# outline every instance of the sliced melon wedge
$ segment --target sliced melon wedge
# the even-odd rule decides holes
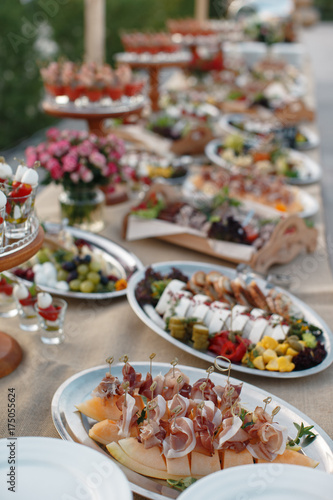
[[[118,462],[132,470],[136,472],[145,476],[152,477],[158,479],[165,479],[163,480],[172,479],[183,479],[183,476],[176,475],[170,474],[166,471],[155,469],[142,464],[127,455],[118,443],[113,442],[107,445],[107,448],[110,453]],[[132,439],[131,437],[126,439]]]
[[[221,470],[221,466],[218,452],[216,450],[212,457],[204,454],[193,451],[191,454],[191,476],[204,476],[220,470]]]
[[[237,466],[244,465],[253,464],[254,460],[250,452],[246,448],[240,452],[235,451],[230,449],[223,450],[221,453],[221,457],[222,467],[224,469]]]
[[[76,405],[77,409],[86,416],[98,421],[108,419],[116,421],[119,420],[122,413],[115,404],[119,396],[115,396],[111,399],[104,399],[99,397],[95,397]]]
[[[93,426],[89,431],[89,437],[102,444],[105,445],[109,444],[111,442],[117,442],[120,438],[118,434],[119,428],[116,421],[108,419],[105,419],[93,425]]]
[[[135,437],[129,437],[131,438],[120,439],[118,442],[120,446],[127,455],[137,462],[150,468],[157,469],[163,471],[167,471],[167,467],[164,459],[161,454],[161,450],[156,446],[146,449],[143,444],[139,442]]]
[[[167,470],[168,473],[174,475],[182,475],[182,477],[187,477],[191,475],[191,472],[189,460],[189,455],[186,455],[186,456],[178,458],[172,458],[170,459],[166,458],[166,462]]]
[[[256,463],[275,463],[288,464],[304,466],[314,468],[318,466],[320,463],[303,454],[293,450],[286,449],[282,455],[278,455],[274,460],[270,462],[263,459],[256,460]]]

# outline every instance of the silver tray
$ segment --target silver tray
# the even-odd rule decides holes
[[[319,182],[322,173],[320,165],[305,154],[295,150],[286,148],[286,150],[291,159],[301,163],[299,170],[299,177],[295,178],[284,176],[286,183],[294,185],[305,185]],[[207,144],[205,148],[205,153],[211,162],[227,170],[231,170],[233,168],[237,168],[223,158],[217,153],[217,149],[221,144],[221,139],[215,139]],[[245,169],[239,168],[240,171],[250,171],[250,169]]]
[[[79,372],[68,379],[58,388],[53,397],[51,407],[51,411],[54,424],[62,439],[80,443],[99,451],[115,461],[104,448],[89,437],[88,433],[90,428],[95,422],[83,415],[75,409],[76,405],[89,398],[92,391],[100,382],[108,370],[107,365],[102,365]],[[318,436],[315,441],[306,448],[306,454],[315,460],[319,461],[318,469],[333,473],[333,442],[327,434],[308,417],[286,402],[248,383],[244,383],[241,395],[241,401],[248,410],[254,410],[256,406],[262,406],[264,397],[271,396],[272,400],[270,407],[281,406],[277,419],[280,424],[287,427],[289,436],[293,438],[297,432],[292,422],[307,425],[314,425],[315,432]],[[127,477],[133,491],[153,500],[161,500],[167,498],[175,498],[179,497],[179,492],[169,487],[165,481],[152,479],[141,475],[116,462]],[[192,367],[179,365],[178,367],[190,378],[190,383],[207,376],[206,371]],[[153,377],[160,372],[165,373],[170,369],[170,365],[165,363],[153,363]],[[149,363],[141,362],[130,363],[136,370],[145,374],[150,368]],[[223,374],[213,373],[210,377],[214,383],[225,385],[227,379]],[[123,364],[112,365],[112,374],[122,379],[122,371]],[[231,383],[236,384],[242,383],[238,380],[230,377]]]
[[[274,287],[279,291],[289,296],[295,306],[299,308],[306,320],[310,323],[316,325],[323,330],[324,343],[327,353],[326,358],[318,365],[306,370],[287,372],[273,372],[266,370],[261,370],[236,364],[232,364],[232,369],[236,371],[242,372],[262,377],[268,377],[284,379],[298,378],[312,375],[322,371],[329,367],[333,361],[333,353],[332,349],[333,341],[333,335],[329,327],[321,318],[318,314],[302,301],[290,293],[278,287]],[[133,310],[142,321],[157,334],[180,349],[203,360],[212,363],[215,358],[214,354],[209,352],[198,351],[191,346],[172,337],[168,332],[164,330],[164,322],[156,312],[153,306],[147,304],[143,309],[136,299],[135,292],[137,285],[144,277],[145,273],[145,268],[135,273],[129,281],[127,289],[127,296],[129,303]],[[171,261],[154,264],[151,265],[153,269],[164,274],[170,272],[172,267],[179,269],[190,278],[196,271],[201,270],[205,272],[216,270],[222,273],[232,279],[236,278],[237,272],[233,269],[222,266],[200,262],[182,261]],[[256,282],[263,291],[270,285],[264,279],[256,278]],[[227,368],[229,364],[219,360],[219,364]]]
[[[144,268],[142,263],[134,254],[118,244],[102,236],[95,234],[73,227],[67,226],[66,229],[73,237],[83,239],[93,247],[94,251],[100,255],[109,263],[117,269],[120,278],[128,279],[137,271]],[[69,298],[76,298],[90,300],[97,300],[115,298],[126,295],[126,289],[117,291],[98,293],[86,293],[60,290],[42,285],[40,285],[40,289],[53,295],[57,295]],[[46,222],[44,226],[47,232],[51,234],[58,232],[61,228],[60,224]],[[15,276],[10,272],[4,272],[9,277],[15,277],[15,279],[31,287],[31,282]]]
[[[246,114],[236,113],[230,113],[222,116],[219,122],[219,126],[224,130],[229,133],[237,134],[241,135],[246,138],[255,139],[255,137],[249,132],[245,130],[243,131],[234,126],[229,122],[233,119],[238,118],[242,118],[250,120],[256,117],[247,116]],[[301,125],[298,127],[300,131],[308,140],[305,144],[299,144],[297,147],[298,150],[303,151],[313,149],[319,146],[320,142],[318,134],[305,125]]]

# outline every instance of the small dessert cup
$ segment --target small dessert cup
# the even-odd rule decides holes
[[[13,285],[3,277],[2,278],[0,274],[0,318],[6,318],[15,317],[18,312],[15,300],[13,296]]]
[[[23,238],[29,234],[30,227],[30,223],[29,219],[33,212],[36,193],[36,189],[34,186],[29,194],[21,195],[15,195],[14,192],[10,186],[6,186],[6,191],[7,199],[5,221],[5,234],[8,239],[19,239]]]
[[[19,325],[22,330],[29,331],[36,331],[39,329],[37,317],[37,314],[34,307],[38,298],[36,296],[20,300],[19,299],[15,299],[18,311],[19,317]]]
[[[44,309],[38,306],[38,303],[35,304],[35,310],[37,314],[39,327],[41,334],[40,336],[41,340],[44,344],[55,345],[62,343],[65,339],[64,330],[64,325],[65,315],[67,308],[67,302],[60,298],[54,298],[52,304],[53,307],[51,311],[47,309]]]

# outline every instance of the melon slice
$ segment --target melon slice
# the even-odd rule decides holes
[[[183,477],[187,477],[191,475],[191,472],[189,460],[189,455],[185,455],[187,456],[176,458],[172,458],[170,459],[166,458],[167,471],[169,474],[176,475],[182,475]]]
[[[286,449],[282,455],[278,455],[274,460],[270,462],[263,459],[257,459],[255,463],[275,463],[288,464],[304,466],[314,468],[318,466],[320,463],[303,454],[293,450]]]
[[[169,479],[174,479],[176,480],[183,479],[183,476],[176,475],[170,474],[165,470],[160,470],[149,467],[138,462],[131,457],[127,455],[118,443],[113,442],[106,446],[110,453],[118,462],[132,470],[136,472],[145,476],[166,480]],[[132,439],[131,437],[126,439]]]
[[[221,458],[222,468],[224,469],[237,466],[244,465],[253,464],[254,462],[253,458],[250,452],[246,448],[240,452],[235,451],[230,449],[223,450],[221,454]]]
[[[119,420],[122,413],[116,406],[116,402],[119,396],[114,396],[113,398],[107,399],[96,397],[92,398],[77,405],[76,406],[77,409],[86,416],[98,421],[108,419],[116,421]]]
[[[117,442],[120,438],[118,435],[119,429],[116,421],[108,419],[95,423],[89,431],[89,437],[102,444],[105,445],[109,444],[111,442]]]
[[[116,421],[120,419],[122,412],[118,408],[116,404],[119,397],[120,396],[116,395],[111,398],[106,398],[94,397],[75,406],[80,412],[89,417],[95,420],[100,421],[107,419]],[[140,395],[135,395],[136,405],[140,411],[144,408],[144,404],[142,399]]]
[[[219,455],[217,451],[214,452],[213,456],[209,456],[204,454],[193,451],[191,454],[191,476],[204,476],[220,470],[221,470]]]
[[[118,442],[123,451],[135,461],[150,468],[157,469],[161,471],[167,471],[167,467],[164,459],[162,455],[159,447],[155,446],[151,448],[146,449],[143,444],[139,442],[135,437],[129,437],[131,438],[120,439]]]

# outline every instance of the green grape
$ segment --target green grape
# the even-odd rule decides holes
[[[100,283],[99,283],[96,285],[95,292],[101,293],[106,291],[105,288],[105,286]]]
[[[90,293],[94,292],[95,287],[93,283],[89,280],[86,280],[82,282],[80,286],[80,291],[83,293]]]
[[[87,275],[87,279],[93,283],[95,285],[99,284],[101,277],[97,272],[89,272]]]
[[[88,266],[84,264],[80,264],[77,268],[77,272],[81,275],[87,275],[89,271],[89,267]]]
[[[75,291],[79,291],[80,289],[81,284],[81,280],[77,279],[75,279],[69,282],[69,284],[70,290]]]
[[[98,272],[101,268],[101,264],[97,261],[96,260],[92,260],[89,265],[89,267],[90,271],[94,272]]]
[[[115,287],[114,282],[111,281],[110,280],[106,286],[107,291],[111,292],[115,290]]]
[[[42,249],[38,251],[37,255],[38,261],[39,259],[40,264],[42,264],[49,261],[48,251],[47,253],[46,249]]]
[[[66,281],[68,276],[68,272],[63,269],[59,269],[61,270],[58,270],[57,276],[57,280],[60,281]]]

